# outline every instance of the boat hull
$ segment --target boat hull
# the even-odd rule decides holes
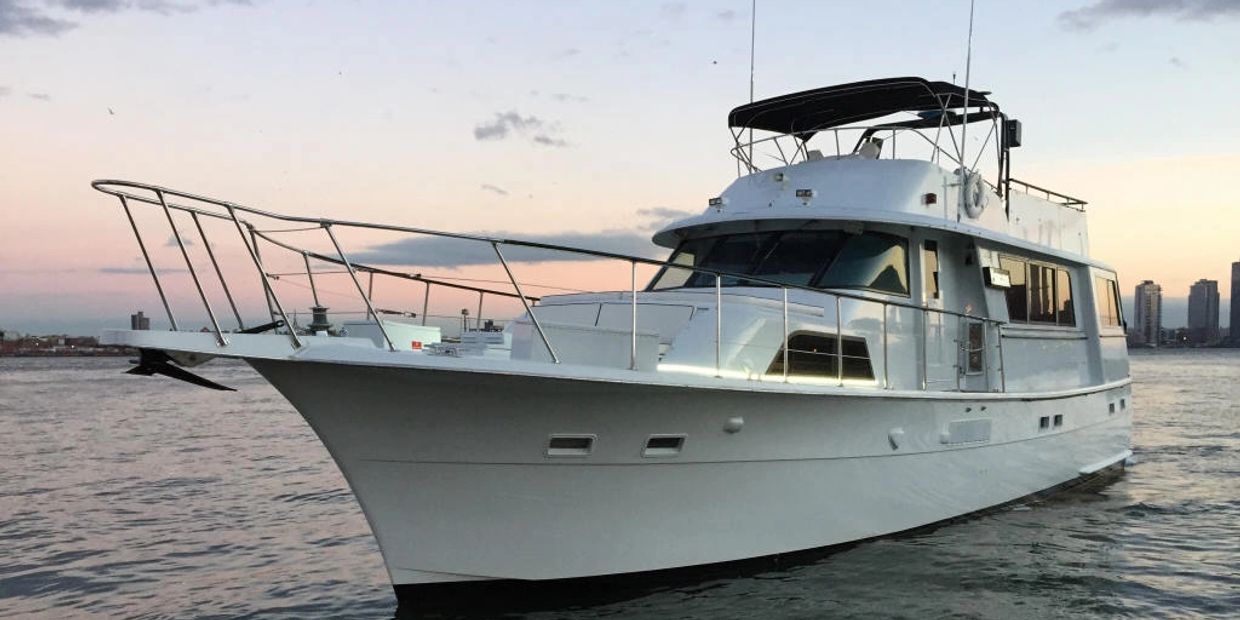
[[[1129,448],[1130,392],[1125,384],[1064,397],[1042,399],[981,393],[975,399],[837,394],[777,394],[694,387],[300,361],[251,359],[250,363],[291,401],[323,441],[352,488],[380,545],[392,583],[398,588],[486,580],[556,580],[638,573],[730,562],[821,548],[908,530],[971,513],[1069,483],[1118,463]],[[594,436],[589,456],[547,457],[550,435]],[[651,435],[682,435],[684,447],[675,456],[642,456]]]

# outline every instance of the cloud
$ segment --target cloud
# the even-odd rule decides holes
[[[1168,61],[1172,66],[1181,69],[1187,69],[1188,67],[1187,63],[1186,63],[1178,57],[1172,56]]]
[[[544,125],[543,121],[534,116],[521,116],[516,110],[496,114],[494,120],[478,124],[474,129],[475,139],[480,141],[491,140],[502,140],[514,132],[520,132],[531,129],[539,129]]]
[[[1090,31],[1107,21],[1118,18],[1164,16],[1173,17],[1182,21],[1210,21],[1216,18],[1240,17],[1240,3],[1235,0],[1097,0],[1092,4],[1077,9],[1061,12],[1056,19],[1065,30]]]
[[[163,247],[178,247],[177,241],[175,236],[170,236],[165,243]],[[181,239],[185,246],[193,246],[194,242],[189,238],[182,235]],[[214,247],[214,244],[211,245]]]
[[[684,15],[687,7],[686,2],[670,2],[662,4],[659,11],[665,18],[677,19]]]
[[[538,134],[533,137],[532,141],[538,144],[556,147],[565,147],[569,146],[569,143],[561,139],[553,138],[545,134]]]
[[[73,22],[49,17],[41,11],[31,8],[19,0],[0,0],[0,36],[9,36],[22,37],[34,35],[41,35],[54,36],[78,26]]]
[[[637,210],[637,216],[651,220],[641,226],[642,230],[653,231],[661,229],[672,222],[692,216],[698,213],[685,210],[665,207],[651,207]]]
[[[725,22],[730,22],[735,20],[738,15],[736,11],[732,10],[724,10],[716,13],[715,16],[718,19]]]
[[[28,97],[38,100],[42,101],[47,102],[51,100],[51,96],[46,93],[28,93]]]
[[[492,192],[499,195],[504,196],[508,196],[509,192],[504,189],[494,185],[485,183],[480,186],[481,190]]]
[[[548,96],[555,101],[565,103],[586,103],[590,101],[588,97],[570,94],[568,93],[554,93]]]
[[[41,3],[30,0],[0,0],[0,36],[26,36],[37,35],[54,36],[77,27],[77,22],[52,16],[47,13],[48,9],[59,10],[86,16],[116,13],[128,11],[141,11],[167,15],[192,13],[205,6],[217,6],[225,4],[240,5],[250,5],[250,0],[187,0],[183,1],[165,0],[45,0]]]
[[[0,86],[0,98],[8,96],[12,92],[10,87]]]
[[[570,47],[556,52],[553,56],[554,59],[568,59],[579,55],[582,53],[580,49],[575,47]]]
[[[145,267],[100,267],[97,271],[103,274],[136,275],[149,275],[149,270]],[[187,270],[183,268],[156,268],[157,273],[187,273]]]
[[[697,214],[686,210],[664,207],[652,207],[637,210],[636,215],[647,222],[639,225],[637,231],[612,229],[595,232],[569,232],[540,235],[518,235],[508,232],[490,232],[474,233],[478,236],[500,239],[517,238],[526,241],[657,259],[666,257],[666,249],[653,245],[648,234],[673,222]],[[448,267],[497,264],[497,260],[494,250],[484,242],[424,236],[378,245],[351,256],[355,261],[363,263],[436,267]],[[586,255],[516,246],[501,245],[501,250],[508,261],[519,262],[577,261],[606,260]]]
[[[378,245],[349,257],[357,262],[367,264],[405,265],[434,267],[452,267],[474,265],[497,265],[499,260],[489,243],[425,236]],[[624,230],[606,230],[592,233],[570,232],[542,235],[522,235],[520,239],[527,241],[651,258],[662,257],[667,250],[655,246],[646,235]],[[500,245],[506,260],[513,262],[587,261],[601,259],[587,255],[507,245]],[[480,236],[503,239],[513,236],[505,232],[476,233]]]
[[[496,114],[493,120],[481,123],[474,127],[474,138],[479,141],[493,141],[502,140],[514,135],[527,136],[532,142],[546,146],[564,147],[569,146],[567,142],[553,135],[557,129],[554,123],[547,122],[535,116],[523,116],[514,110]]]

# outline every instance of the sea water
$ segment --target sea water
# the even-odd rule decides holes
[[[391,618],[397,609],[376,545],[343,479],[307,425],[276,391],[242,363],[216,361],[200,369],[203,375],[239,390],[219,393],[164,378],[124,375],[125,358],[0,359],[0,618]],[[1105,486],[1078,490],[919,533],[863,543],[801,565],[635,593],[620,602],[565,606],[506,615],[524,618],[1094,618],[1240,618],[1240,389],[1240,350],[1138,352],[1133,357],[1135,466]]]

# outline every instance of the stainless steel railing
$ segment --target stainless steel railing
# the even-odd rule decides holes
[[[265,269],[259,247],[260,240],[300,256],[306,265],[306,275],[317,305],[318,293],[309,263],[311,258],[343,267],[363,303],[367,317],[376,323],[389,350],[397,350],[372,300],[374,275],[424,283],[422,321],[428,316],[431,288],[436,287],[476,292],[479,296],[478,326],[482,325],[481,308],[486,295],[519,300],[553,363],[562,361],[532,306],[540,300],[525,293],[501,247],[517,247],[627,262],[630,269],[630,369],[638,369],[638,265],[684,270],[713,276],[715,309],[715,376],[723,377],[723,278],[732,278],[750,285],[779,289],[782,321],[783,381],[789,381],[789,292],[811,293],[816,299],[834,300],[838,381],[844,385],[844,330],[842,302],[846,300],[877,305],[883,314],[880,331],[883,360],[881,388],[891,388],[887,317],[891,308],[901,308],[920,313],[926,326],[930,315],[980,323],[999,332],[1001,320],[835,290],[823,290],[750,275],[690,266],[636,256],[544,243],[375,223],[285,215],[160,186],[121,180],[96,180],[91,185],[99,191],[117,197],[122,204],[173,330],[179,329],[166,292],[132,212],[132,204],[141,203],[162,208],[220,347],[229,345],[172,215],[175,211],[189,214],[195,224],[240,330],[246,327],[199,218],[211,218],[231,223],[259,275],[270,315],[283,321],[293,348],[304,346],[271,282],[279,276]],[[335,227],[429,236],[490,245],[512,290],[473,286],[351,261],[334,231]],[[277,233],[323,231],[335,254],[319,253],[273,237]],[[927,372],[928,329],[923,329],[920,351],[921,389],[928,389]],[[241,214],[305,226],[281,229],[260,229]],[[1002,365],[1002,337],[996,339],[1001,391],[1006,389]],[[364,288],[357,273],[369,273],[370,285]]]

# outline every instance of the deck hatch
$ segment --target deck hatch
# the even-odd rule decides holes
[[[686,436],[684,435],[652,435],[647,440],[642,455],[645,457],[668,457],[677,455],[682,451]]]
[[[578,435],[558,434],[550,436],[545,454],[549,457],[585,457],[591,453],[596,435]]]

